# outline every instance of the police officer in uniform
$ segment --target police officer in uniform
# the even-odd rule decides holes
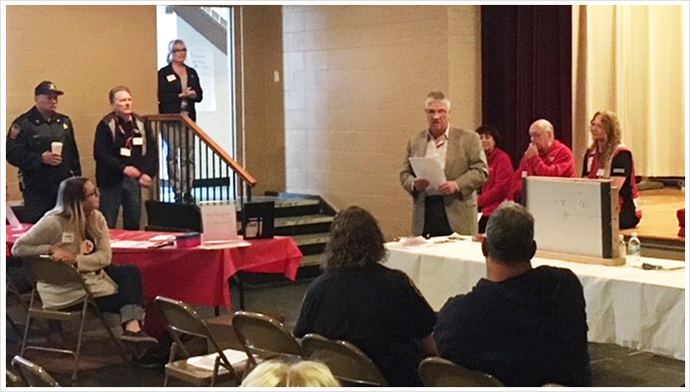
[[[25,212],[25,220],[30,223],[35,223],[48,211],[55,206],[60,182],[67,178],[81,175],[81,166],[72,123],[68,116],[57,113],[58,96],[65,94],[49,81],[42,81],[35,89],[35,106],[13,121],[7,136],[7,161],[18,168],[20,177],[23,182],[23,192]]]

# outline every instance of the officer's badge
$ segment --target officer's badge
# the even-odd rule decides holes
[[[21,129],[17,124],[13,124],[10,129],[9,138],[14,140],[15,139],[18,137],[21,131]]]
[[[69,127],[67,123],[63,123],[63,127],[66,131]]]

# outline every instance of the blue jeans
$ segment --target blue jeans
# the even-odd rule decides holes
[[[141,212],[141,189],[137,179],[126,177],[117,185],[112,187],[100,188],[100,210],[105,217],[109,228],[114,229],[116,224],[120,206],[123,208],[123,226],[125,230],[139,230],[140,226]]]
[[[112,295],[94,298],[100,311],[116,313],[119,312],[121,316],[121,322],[124,324],[131,320],[136,320],[143,321],[144,316],[143,311],[143,293],[141,273],[138,267],[131,265],[111,265],[104,268],[105,272],[118,286],[118,292]]]
[[[183,134],[174,129],[170,129],[169,133],[165,133],[165,139],[168,144],[168,153],[166,159],[167,163],[168,177],[173,188],[176,198],[175,202],[179,203],[184,195],[191,195],[193,182],[195,177],[194,158],[194,140],[193,136]]]

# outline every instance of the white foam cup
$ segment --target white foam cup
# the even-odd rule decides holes
[[[61,142],[52,142],[51,145],[51,152],[61,156],[62,152],[63,143]]]

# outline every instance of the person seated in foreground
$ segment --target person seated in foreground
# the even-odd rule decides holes
[[[370,213],[354,205],[337,214],[333,222],[325,257],[325,272],[314,280],[308,287],[294,333],[298,338],[310,333],[316,333],[333,340],[345,340],[355,345],[366,353],[377,366],[391,387],[403,386],[407,387],[422,386],[415,369],[423,357],[437,354],[431,333],[436,322],[436,314],[404,272],[387,268],[380,264],[386,254],[382,233],[376,220]]]
[[[482,241],[482,250],[486,260],[486,278],[480,279],[470,292],[449,299],[438,314],[438,322],[434,330],[434,337],[441,356],[467,368],[491,374],[510,387],[537,387],[547,383],[556,383],[568,386],[591,386],[591,377],[587,341],[587,327],[583,288],[577,276],[568,269],[545,266],[532,268],[531,261],[537,246],[534,240],[534,219],[525,208],[513,202],[504,202],[489,218],[485,236]]]
[[[291,364],[288,364],[278,360],[271,360],[259,363],[246,377],[239,387],[300,387],[304,388],[325,387],[340,387],[339,383],[325,364],[313,361],[302,361]]]
[[[141,274],[137,266],[121,266],[111,265],[112,254],[108,229],[104,216],[98,211],[99,201],[99,193],[94,183],[85,177],[72,177],[62,181],[59,187],[56,207],[49,211],[28,231],[18,238],[12,249],[12,255],[22,258],[43,255],[50,255],[53,261],[71,265],[79,271],[91,291],[100,310],[107,312],[120,312],[123,329],[122,340],[134,343],[148,345],[156,344],[158,340],[149,336],[141,329],[143,317],[143,296]],[[80,284],[59,286],[38,282],[37,289],[45,309],[62,309],[67,308],[81,301],[86,294]]]

